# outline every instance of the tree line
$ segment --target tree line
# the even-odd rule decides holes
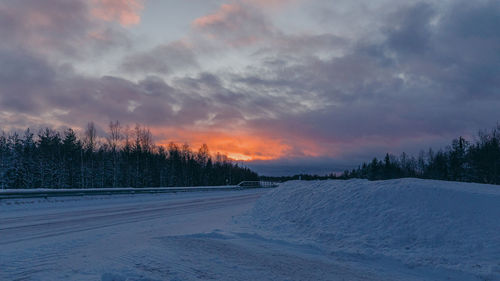
[[[122,127],[118,121],[110,123],[107,136],[103,138],[98,137],[94,123],[90,122],[80,138],[71,127],[61,132],[47,128],[34,133],[28,128],[22,136],[17,133],[1,133],[0,138],[0,188],[92,188],[115,187],[156,187],[189,186],[233,185],[245,180],[258,180],[258,175],[249,169],[232,163],[228,157],[220,154],[210,155],[207,145],[202,145],[197,151],[193,151],[188,144],[179,145],[172,142],[166,146],[155,145],[151,133],[147,128],[137,125],[132,129]]]
[[[308,180],[342,179],[361,178],[372,180],[383,180],[410,177],[428,179],[484,183],[491,184],[500,184],[500,124],[497,127],[489,131],[480,131],[474,141],[468,141],[462,137],[455,139],[446,148],[435,151],[432,148],[425,152],[421,151],[417,157],[402,153],[399,157],[391,154],[387,153],[383,159],[373,158],[371,162],[364,163],[356,168],[351,170],[347,170],[340,174],[332,174],[324,176],[302,174],[288,177],[264,177],[262,179],[280,181],[295,180],[299,179]]]
[[[485,131],[479,132],[475,142],[466,141],[462,136],[453,140],[451,144],[444,149],[436,151],[430,149],[426,152],[422,152],[416,157],[403,153],[398,157],[387,153],[382,161],[375,158],[370,163],[364,163],[356,169],[349,171],[345,171],[341,177],[346,178],[364,178],[372,180],[378,180],[410,177],[454,181],[472,182],[492,184],[500,184],[500,124],[497,127],[489,131]]]

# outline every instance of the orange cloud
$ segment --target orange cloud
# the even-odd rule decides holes
[[[140,13],[144,6],[144,0],[92,0],[93,7],[92,14],[97,18],[107,21],[118,21],[121,25],[126,26],[137,24],[140,22]]]
[[[216,13],[211,14],[198,18],[193,21],[193,25],[196,27],[203,27],[223,22],[228,18],[231,14],[239,12],[241,10],[241,6],[237,4],[223,4],[220,8]]]
[[[256,6],[240,3],[234,3],[230,4],[224,4],[214,13],[195,19],[191,24],[204,38],[234,47],[242,47],[256,44],[262,41],[266,38],[272,37],[275,32],[274,27],[270,21]]]
[[[193,26],[200,28],[216,24],[224,23],[228,21],[232,15],[236,14],[240,14],[244,11],[245,7],[262,8],[266,9],[268,8],[273,9],[282,7],[290,4],[298,0],[245,0],[240,3],[224,4],[214,13],[198,18],[193,21]]]

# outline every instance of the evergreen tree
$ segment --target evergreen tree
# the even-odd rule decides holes
[[[99,143],[95,126],[91,121],[87,127],[81,140],[72,129],[65,129],[62,134],[48,128],[39,131],[36,137],[28,128],[21,138],[17,133],[0,135],[0,188],[80,188],[105,187],[144,187],[214,185],[234,184],[244,180],[258,180],[258,175],[246,168],[233,164],[227,157],[219,155],[215,160],[211,158],[207,145],[202,145],[195,154],[186,143],[181,148],[172,142],[167,148],[153,144],[151,132],[138,124],[132,132],[126,128],[122,130],[118,122],[110,123],[110,130],[105,143]]]

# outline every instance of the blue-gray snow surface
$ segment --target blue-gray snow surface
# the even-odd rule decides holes
[[[214,280],[363,280],[367,281],[396,280],[500,280],[500,186],[412,179],[369,182],[365,180],[288,182],[275,189],[264,189],[176,194],[132,195],[0,200],[0,280],[99,280],[103,281]]]
[[[443,269],[443,281],[452,272],[456,273],[452,280],[462,277],[465,281],[473,276],[479,280],[500,280],[500,186],[480,184],[413,179],[401,179],[384,181],[353,180],[343,181],[288,182],[260,199],[246,218],[259,235],[287,241],[292,243],[313,245],[326,251],[332,256],[355,256],[368,259],[383,266],[385,261],[397,261],[412,269],[439,273]],[[429,279],[440,277],[429,275]]]

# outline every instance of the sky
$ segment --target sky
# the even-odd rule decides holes
[[[173,142],[189,144],[195,149],[205,142],[212,152],[221,152],[262,174],[281,175],[305,172],[323,174],[355,167],[361,162],[390,153],[417,153],[423,149],[443,147],[459,136],[473,137],[479,130],[495,127],[500,118],[500,1],[422,0],[132,0],[0,0],[0,130],[11,131],[46,127],[83,129],[90,120],[95,123],[100,134],[104,135],[110,122],[118,119],[123,125],[141,124],[150,128],[158,145]]]

